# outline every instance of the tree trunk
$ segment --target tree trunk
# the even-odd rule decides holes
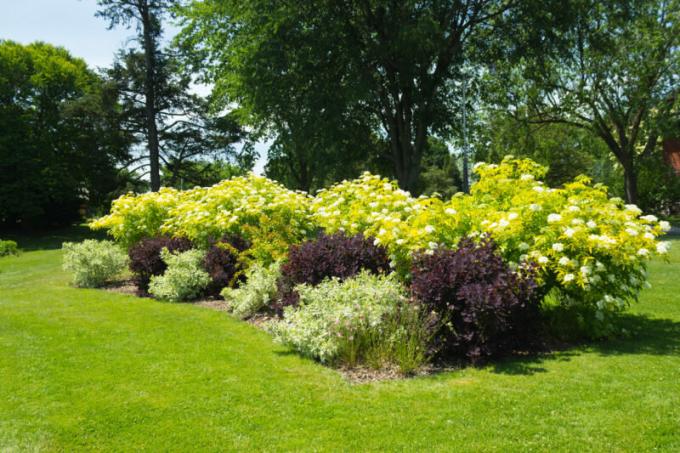
[[[426,129],[417,124],[415,142],[410,141],[411,134],[410,133],[411,124],[398,116],[394,116],[388,129],[394,169],[398,184],[401,189],[408,191],[413,195],[418,195],[421,167],[421,163],[423,151],[427,138],[425,133]]]
[[[626,202],[632,204],[637,204],[638,200],[637,181],[637,173],[634,165],[630,162],[623,166],[624,172],[624,189]]]
[[[156,104],[155,81],[156,51],[156,46],[152,22],[149,9],[148,2],[144,1],[140,12],[142,17],[143,27],[143,38],[145,61],[146,68],[144,84],[145,94],[145,105],[147,136],[147,145],[149,154],[150,168],[150,187],[151,191],[158,191],[160,187],[159,141],[156,121],[157,117]]]
[[[421,159],[422,151],[418,152],[412,143],[405,143],[392,136],[390,139],[394,164],[394,169],[399,187],[404,190],[408,191],[413,195],[417,195],[419,188],[419,179],[421,167],[420,163]]]

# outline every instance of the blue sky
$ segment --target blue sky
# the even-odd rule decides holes
[[[109,30],[107,21],[94,16],[98,6],[96,0],[0,0],[0,39],[9,39],[25,44],[39,40],[64,47],[74,56],[82,58],[92,67],[105,67],[112,64],[115,52],[125,45],[130,37],[134,34],[134,29],[119,27]],[[261,158],[256,165],[255,171],[261,174],[265,159]],[[266,144],[257,144],[256,148],[264,157],[266,148]],[[171,38],[173,27],[167,27],[170,31],[167,35]]]
[[[94,16],[97,9],[96,0],[0,0],[0,39],[10,39],[24,44],[39,40],[65,47],[75,56],[85,59],[90,66],[103,67],[112,64],[114,53],[126,43],[126,39],[133,34],[133,30],[118,28],[108,30],[106,21]]]

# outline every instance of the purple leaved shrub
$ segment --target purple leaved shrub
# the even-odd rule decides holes
[[[430,254],[420,254],[415,258],[412,270],[411,292],[414,300],[435,317],[432,349],[438,356],[448,359],[461,359],[475,363],[490,357],[520,349],[531,349],[539,335],[541,322],[539,307],[542,296],[536,283],[533,266],[527,266],[516,272],[502,259],[493,240],[484,236],[478,244],[467,238],[461,239],[456,250],[439,249]]]
[[[192,249],[192,242],[185,238],[156,237],[142,239],[131,247],[128,253],[130,260],[129,268],[133,274],[133,281],[137,288],[137,294],[141,296],[149,296],[148,290],[151,277],[161,275],[165,272],[167,266],[161,257],[161,249],[166,248],[171,252],[183,252]]]
[[[211,281],[205,291],[206,295],[215,297],[219,296],[223,288],[230,287],[234,287],[245,280],[244,273],[245,269],[239,255],[244,251],[249,248],[248,242],[239,236],[235,235],[229,235],[217,241],[212,241],[206,253],[203,263],[203,267],[210,276]]]
[[[342,280],[357,275],[360,271],[365,270],[375,274],[384,274],[390,271],[388,254],[384,247],[375,245],[373,238],[367,238],[360,234],[350,236],[340,233],[329,235],[321,233],[316,239],[298,245],[294,245],[290,248],[287,261],[281,266],[281,276],[277,284],[278,288],[278,307],[279,311],[285,306],[298,304],[298,295],[293,288],[298,284],[306,283],[313,286],[318,284],[327,278],[336,277]]]

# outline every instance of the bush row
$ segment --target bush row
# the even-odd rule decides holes
[[[669,226],[608,195],[606,188],[581,177],[561,188],[547,188],[540,180],[546,169],[531,161],[508,157],[499,165],[476,165],[477,180],[469,195],[458,194],[448,200],[410,196],[392,182],[366,173],[356,180],[342,182],[313,196],[291,191],[267,179],[252,175],[228,180],[214,186],[187,191],[163,190],[157,194],[127,195],[114,202],[111,214],[92,223],[93,228],[105,228],[129,252],[130,266],[140,293],[175,300],[222,294],[234,314],[243,319],[263,312],[274,318],[268,325],[278,339],[305,354],[325,362],[349,365],[367,363],[375,366],[394,365],[409,371],[428,358],[441,357],[477,362],[519,349],[533,349],[556,322],[546,322],[543,298],[547,294],[572,316],[589,318],[589,335],[601,335],[613,332],[612,316],[636,299],[646,280],[646,264],[652,255],[666,253],[665,243],[655,241]]]
[[[166,236],[187,238],[204,248],[212,238],[230,234],[239,236],[251,244],[242,260],[247,266],[257,263],[265,266],[285,258],[290,246],[315,237],[320,230],[370,237],[387,251],[390,266],[404,282],[409,280],[412,261],[422,251],[434,252],[438,248],[454,248],[461,238],[488,235],[494,239],[502,256],[514,267],[531,260],[537,267],[537,280],[566,306],[581,305],[602,317],[621,310],[638,295],[646,280],[645,264],[653,254],[665,252],[665,244],[655,241],[669,225],[616,198],[608,198],[606,187],[580,177],[561,188],[549,188],[539,180],[547,173],[545,168],[528,159],[515,159],[508,155],[501,164],[479,164],[474,168],[478,178],[469,195],[458,194],[447,200],[436,198],[413,198],[391,181],[366,173],[356,180],[342,182],[311,197],[304,193],[291,191],[263,177],[252,175],[230,179],[211,187],[180,191],[165,188],[158,193],[124,196],[113,203],[111,214],[92,223],[92,228],[105,228],[120,243],[128,248],[144,237]]]

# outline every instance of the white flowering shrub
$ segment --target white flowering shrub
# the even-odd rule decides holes
[[[158,192],[138,195],[127,194],[114,201],[110,214],[92,222],[90,226],[95,229],[106,229],[114,238],[129,247],[143,237],[152,237],[167,235],[187,238],[200,245],[207,245],[210,239],[220,238],[227,234],[235,234],[252,244],[245,257],[253,261],[268,264],[284,257],[290,244],[297,243],[314,235],[315,229],[309,207],[310,198],[306,193],[289,190],[274,181],[251,173],[246,176],[236,177],[205,188],[198,187],[187,191],[177,191],[173,189],[162,189]]]
[[[116,244],[110,241],[86,240],[80,243],[65,242],[62,246],[63,256],[63,269],[72,273],[72,282],[75,286],[91,288],[102,286],[120,276],[127,266],[128,258],[124,250]]]
[[[378,276],[366,273],[362,273],[341,283],[338,279],[327,280],[316,286],[300,285],[296,287],[300,297],[300,304],[296,307],[285,307],[283,319],[271,325],[271,330],[279,341],[295,349],[304,355],[317,359],[324,363],[355,362],[365,352],[362,348],[363,341],[368,337],[374,336],[384,328],[384,323],[390,314],[395,313],[405,300],[403,287],[392,277]]]
[[[402,275],[408,272],[412,252],[423,248],[428,243],[423,238],[429,234],[429,226],[425,225],[421,231],[414,228],[411,221],[431,209],[440,200],[423,197],[415,199],[407,192],[398,188],[395,182],[365,172],[358,179],[351,181],[344,181],[319,192],[312,202],[313,219],[330,234],[341,230],[350,235],[358,233],[374,238],[376,245],[380,244],[388,247],[392,266],[400,270]]]
[[[199,250],[190,250],[174,254],[163,248],[161,255],[163,261],[167,264],[167,268],[163,275],[151,277],[149,288],[149,293],[158,298],[163,300],[178,301],[186,301],[194,299],[200,296],[203,291],[211,281],[209,274],[202,268],[202,263],[205,253]]]
[[[641,213],[637,207],[624,204],[620,199],[607,197],[607,188],[582,176],[560,189],[550,188],[540,181],[548,169],[528,159],[518,159],[508,156],[499,164],[478,164],[474,169],[480,179],[472,186],[470,195],[458,194],[447,200],[432,198],[412,198],[379,178],[366,174],[357,180],[336,185],[313,200],[314,217],[329,231],[347,229],[375,237],[377,242],[388,247],[392,264],[399,274],[408,279],[413,254],[419,250],[431,252],[440,247],[454,248],[461,237],[490,234],[499,246],[504,257],[514,265],[524,261],[534,261],[540,268],[539,277],[546,291],[553,290],[562,304],[587,306],[602,321],[608,313],[619,311],[636,298],[646,279],[646,264],[652,255],[666,253],[665,243],[657,243],[656,238],[669,228],[668,223]]]
[[[150,192],[137,195],[131,193],[123,195],[112,203],[111,213],[92,222],[89,226],[93,229],[106,229],[115,240],[127,248],[133,245],[143,238],[149,237],[156,237],[161,235],[161,228],[166,220],[170,217],[170,208],[175,206],[185,193],[172,188],[162,188],[157,192]]]
[[[540,180],[547,170],[528,160],[518,160],[508,157],[499,165],[480,164],[475,168],[481,179],[474,186],[468,201],[459,196],[451,200],[452,207],[458,207],[471,235],[490,233],[499,244],[506,258],[517,263],[529,260],[538,263],[546,290],[553,289],[564,305],[580,305],[593,311],[598,319],[604,320],[607,314],[622,310],[631,301],[635,300],[646,281],[646,264],[653,254],[663,254],[667,249],[655,239],[670,227],[666,222],[660,222],[653,216],[644,216],[636,206],[624,204],[620,199],[608,197],[606,187],[593,183],[586,177],[581,177],[559,189],[546,187]]]
[[[255,264],[246,272],[246,281],[237,288],[224,288],[221,293],[222,297],[227,301],[230,311],[236,316],[242,319],[248,318],[270,305],[277,293],[277,281],[280,275],[280,263],[275,263],[269,266],[263,266],[259,264]]]

